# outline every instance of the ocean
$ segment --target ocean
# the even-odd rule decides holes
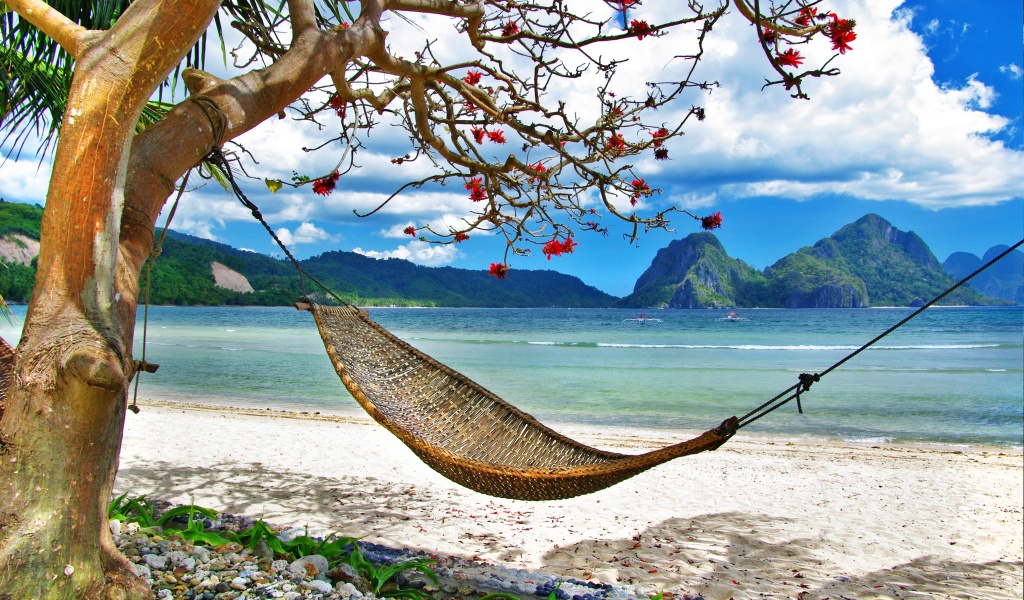
[[[910,313],[912,309],[748,309],[736,311],[742,320],[724,321],[724,310],[662,310],[646,312],[647,322],[638,323],[636,311],[609,309],[441,309],[371,308],[373,318],[409,343],[463,373],[516,406],[550,424],[703,431],[734,415],[742,415],[797,382],[798,374],[824,370]],[[1024,439],[1024,314],[1021,307],[959,307],[930,309],[827,376],[802,397],[804,415],[791,402],[740,432],[797,439],[810,437],[856,441],[980,445],[1020,448]],[[141,374],[138,397],[251,407],[344,414],[362,412],[334,374],[310,314],[290,308],[150,307],[146,339],[146,360],[161,365],[157,374]],[[25,307],[14,307],[14,322],[0,325],[0,335],[13,343],[19,338]],[[134,355],[143,356],[141,308]]]

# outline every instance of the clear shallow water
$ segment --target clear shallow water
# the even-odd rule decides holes
[[[647,313],[663,321],[643,324],[622,321],[637,315],[634,311],[604,309],[373,309],[372,317],[399,336],[544,421],[556,423],[696,430],[709,429],[728,416],[743,414],[796,382],[799,373],[823,370],[910,313],[910,309],[822,310],[743,309],[744,322],[720,322],[724,310],[666,310]],[[1024,435],[1024,312],[1018,308],[941,308],[929,310],[820,381],[803,398],[805,415],[787,405],[744,430],[754,433],[856,440],[1021,446]],[[310,315],[290,308],[223,308],[151,307],[145,358],[162,366],[156,375],[142,374],[139,397],[340,413],[361,411],[341,385],[326,356]],[[18,326],[2,325],[0,334],[13,343],[18,337]],[[141,318],[134,353],[141,357]],[[14,307],[19,324],[25,307]]]

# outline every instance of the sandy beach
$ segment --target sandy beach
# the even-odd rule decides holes
[[[258,517],[281,526],[305,526],[320,532],[334,531],[399,548],[406,547],[579,579],[634,584],[652,593],[699,594],[708,600],[735,598],[1020,598],[1024,592],[1024,462],[1020,449],[914,447],[887,444],[859,445],[810,440],[759,439],[741,434],[717,451],[679,459],[606,490],[571,500],[537,503],[490,498],[457,486],[429,469],[392,436],[368,418],[301,414],[140,400],[141,413],[128,415],[116,490]],[[687,432],[557,428],[593,446],[624,452],[638,452],[688,438]]]

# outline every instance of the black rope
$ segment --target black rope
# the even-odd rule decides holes
[[[812,384],[850,360],[914,318],[928,308],[932,306],[1013,251],[1024,244],[1024,238],[977,269],[888,329],[832,365],[819,373],[809,374],[803,373],[799,375],[799,382],[795,384],[741,417],[736,425],[736,429],[744,427],[795,399],[797,403],[798,411],[802,414],[802,406],[800,400],[800,394],[809,390]]]
[[[351,305],[331,289],[311,275],[302,268],[298,261],[266,221],[257,205],[248,199],[237,183],[229,163],[219,147],[214,147],[204,160],[212,164],[226,175],[234,193],[239,200],[264,227],[298,271],[301,290],[303,299],[308,299],[304,281],[307,279],[318,286],[325,292],[344,305]]]

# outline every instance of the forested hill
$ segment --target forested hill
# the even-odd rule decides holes
[[[462,269],[422,267],[401,259],[378,260],[348,252],[330,252],[300,262],[305,270],[347,301],[360,305],[396,305],[473,307],[609,307],[616,299],[574,277],[552,271],[511,270],[505,280],[489,277],[486,272]],[[149,290],[151,304],[202,305],[289,305],[301,296],[296,268],[289,262],[170,230],[162,246],[162,252],[153,265]],[[38,241],[42,209],[37,206],[0,202],[0,244],[7,243],[15,250]],[[4,259],[7,268],[0,268],[0,295],[11,303],[28,301],[35,275],[35,262],[30,258],[23,263]],[[212,266],[216,262],[246,279],[253,292],[234,291],[217,285]],[[324,300],[323,291],[306,285],[310,295]]]
[[[808,308],[852,308],[872,306],[919,306],[953,285],[958,279],[947,273],[922,239],[912,232],[900,231],[878,215],[870,214],[842,228],[832,235],[784,257],[763,271],[758,271],[740,260],[730,257],[715,236],[706,232],[693,234],[660,250],[649,268],[638,280],[632,294],[619,301],[619,307],[660,306],[682,308],[698,308],[718,306]],[[955,291],[944,300],[944,304],[999,304],[1008,302],[980,295],[976,290],[965,287]]]

